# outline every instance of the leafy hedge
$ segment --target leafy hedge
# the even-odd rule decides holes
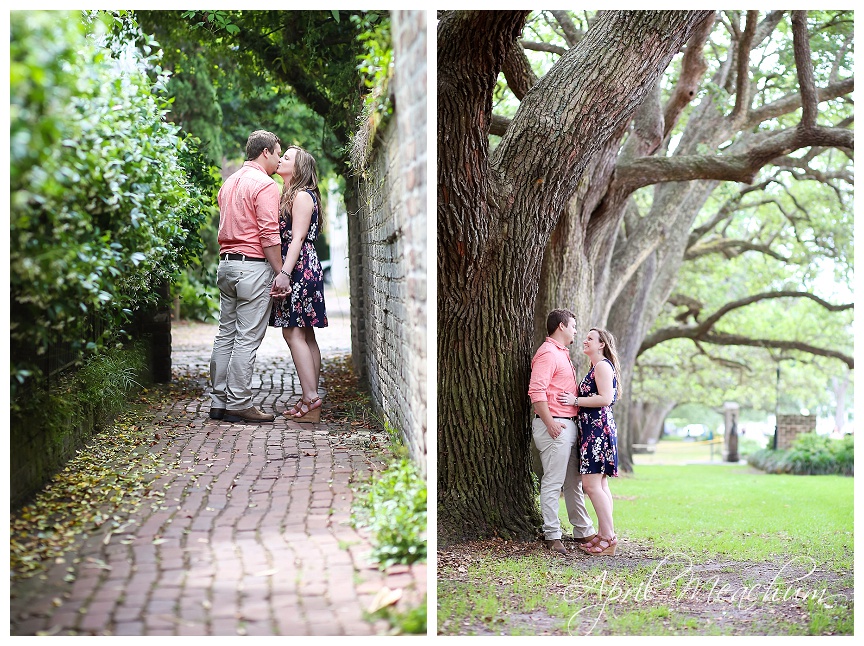
[[[157,43],[146,41],[127,12],[88,14],[52,11],[17,11],[10,13],[11,221],[11,328],[13,388],[38,369],[30,354],[42,354],[54,343],[67,340],[80,347],[87,343],[85,328],[91,314],[105,322],[106,337],[122,330],[131,312],[155,300],[154,287],[182,269],[202,248],[198,230],[212,206],[214,181],[193,140],[182,138],[179,128],[163,120],[169,103],[164,98],[165,75],[158,66]]]
[[[802,475],[822,475],[829,474],[854,475],[854,436],[848,435],[839,440],[813,433],[809,433],[798,436],[789,450],[763,449],[747,456],[748,463],[756,468],[772,473],[786,473]]]

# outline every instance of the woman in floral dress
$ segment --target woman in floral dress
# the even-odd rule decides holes
[[[618,477],[617,431],[611,407],[620,395],[618,376],[620,372],[614,337],[606,330],[592,327],[583,343],[583,352],[590,359],[592,367],[579,386],[578,396],[568,393],[559,394],[559,400],[563,403],[578,406],[580,465],[583,489],[590,499],[598,518],[598,533],[591,541],[579,546],[587,553],[597,555],[615,555],[617,543],[613,519],[613,498],[608,486],[608,477]]]
[[[282,177],[284,183],[280,207],[280,233],[282,242],[283,272],[291,278],[290,297],[275,300],[271,313],[270,326],[281,327],[297,371],[302,391],[301,397],[293,408],[285,411],[284,415],[299,422],[319,422],[322,402],[317,392],[321,363],[320,351],[315,337],[314,328],[328,326],[323,291],[323,270],[314,247],[320,228],[320,197],[315,159],[305,149],[290,145],[283,154],[276,172]]]

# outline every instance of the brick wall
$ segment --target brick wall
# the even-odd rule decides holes
[[[424,11],[393,11],[391,15],[395,67],[390,89],[395,106],[394,114],[378,132],[358,185],[359,211],[349,217],[349,258],[352,313],[352,349],[355,363],[367,384],[376,407],[392,425],[402,432],[412,457],[425,473],[427,420],[426,373],[426,280],[427,262],[426,165],[427,161],[426,66],[426,17]]]
[[[797,436],[803,433],[811,433],[816,431],[816,416],[802,415],[794,414],[796,415],[778,415],[777,422],[777,449],[782,450],[789,449]]]

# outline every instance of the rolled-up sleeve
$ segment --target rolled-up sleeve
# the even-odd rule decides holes
[[[539,351],[532,360],[531,375],[528,392],[529,397],[532,402],[547,401],[547,391],[552,377],[554,373],[554,358],[550,352],[546,351]]]
[[[269,247],[281,244],[279,229],[279,206],[280,194],[278,185],[274,183],[263,187],[255,197],[256,206],[255,211],[259,229],[259,236],[262,247]]]

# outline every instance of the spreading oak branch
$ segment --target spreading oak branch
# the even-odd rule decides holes
[[[698,324],[663,328],[647,336],[640,347],[639,355],[659,344],[672,339],[681,338],[718,345],[737,345],[802,351],[816,355],[836,358],[847,364],[851,370],[854,366],[853,357],[833,349],[821,348],[804,342],[769,339],[760,339],[714,331],[714,327],[722,317],[730,312],[761,301],[779,298],[804,298],[812,300],[827,310],[835,312],[853,309],[854,303],[835,305],[809,292],[791,291],[777,291],[757,294],[728,303]]]

